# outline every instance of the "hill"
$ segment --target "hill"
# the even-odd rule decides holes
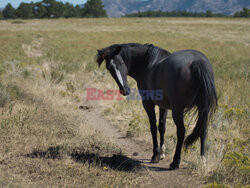
[[[109,17],[117,17],[122,16],[126,14],[134,13],[139,11],[141,12],[153,10],[158,11],[156,10],[169,11],[180,10],[184,10],[192,12],[204,12],[209,10],[215,13],[222,13],[226,15],[231,15],[240,10],[244,7],[250,8],[250,1],[246,0],[181,0],[183,1],[177,0],[129,0],[125,1],[119,0],[103,0],[104,5]]]

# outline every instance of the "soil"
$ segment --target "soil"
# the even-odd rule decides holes
[[[141,165],[148,170],[149,174],[152,178],[151,187],[200,187],[204,185],[202,180],[196,175],[193,174],[191,169],[188,169],[184,163],[181,163],[179,170],[170,170],[168,165],[172,162],[172,157],[168,156],[163,160],[156,164],[150,163],[150,160],[153,154],[152,149],[152,145],[147,145],[146,143],[127,137],[120,132],[118,128],[113,125],[102,116],[102,110],[100,106],[96,103],[91,101],[92,102],[85,105],[78,107],[83,110],[85,116],[88,121],[95,129],[100,131],[105,137],[109,137],[121,150],[126,156],[128,160],[139,161]],[[114,159],[120,158],[113,156]]]

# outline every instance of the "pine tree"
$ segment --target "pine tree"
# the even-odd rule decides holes
[[[242,11],[238,12],[235,12],[234,17],[250,17],[250,9],[246,8],[243,8]]]
[[[45,18],[47,14],[47,10],[46,9],[41,2],[37,2],[39,3],[35,3],[33,7],[33,13],[35,18]]]
[[[56,2],[53,4],[54,15],[56,19],[57,18],[63,17],[63,14],[65,10],[65,5],[61,2],[54,1]]]
[[[212,17],[213,15],[213,13],[209,10],[207,10],[206,13],[206,17]]]
[[[87,0],[87,1],[83,9],[83,12],[82,16],[85,17],[107,17],[106,10],[105,12],[104,6],[101,0]]]
[[[46,9],[46,17],[51,18],[57,18],[62,17],[64,12],[65,8],[64,4],[62,2],[58,2],[54,0],[43,0],[42,3]]]
[[[16,10],[14,9],[10,3],[8,3],[4,9],[2,13],[4,18],[7,19],[11,19],[16,18]]]
[[[65,9],[63,13],[63,17],[68,18],[72,17],[76,17],[76,11],[75,7],[71,4],[67,2],[64,6],[65,6]]]
[[[18,8],[16,13],[18,17],[24,19],[28,19],[33,18],[33,10],[32,8],[33,4],[23,3],[21,3]]]
[[[246,8],[243,8],[241,12],[240,11],[240,16],[243,17],[250,17],[250,9]]]
[[[80,6],[78,5],[76,5],[75,8],[76,17],[81,17],[81,12],[82,10]]]

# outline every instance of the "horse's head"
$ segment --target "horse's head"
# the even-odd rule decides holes
[[[121,46],[119,45],[112,45],[111,47],[105,48],[101,50],[98,50],[97,58],[97,62],[99,65],[100,66],[105,59],[106,63],[106,68],[107,68],[119,87],[120,93],[125,96],[130,94],[130,89],[128,85],[127,80],[128,69],[120,54],[121,48]]]

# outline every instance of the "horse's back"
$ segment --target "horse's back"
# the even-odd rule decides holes
[[[209,71],[213,71],[210,63],[207,57],[201,52],[196,50],[188,49],[187,50],[183,50],[172,53],[164,62],[159,64],[159,69],[161,73],[161,76],[168,80],[168,81],[172,83],[172,82],[179,83],[176,81],[180,80],[182,82],[186,83],[191,81],[192,77],[192,64],[195,63],[201,63],[205,65],[205,67],[207,67]]]
[[[194,80],[193,73],[191,66],[193,62],[199,62],[210,65],[209,61],[206,56],[202,53],[196,50],[191,50],[183,50],[175,52],[172,54],[165,60],[158,65],[154,72],[152,81],[151,86],[153,86],[162,89],[164,94],[164,98],[166,98],[171,101],[177,101],[181,103],[185,103],[190,99],[187,99],[191,96],[197,82]],[[158,100],[158,105],[162,106]]]
[[[196,50],[190,49],[185,50],[177,51],[171,54],[166,60],[167,63],[177,67],[180,66],[184,66],[185,64],[189,64],[193,62],[200,62],[209,63],[209,61],[205,55],[201,52]]]

